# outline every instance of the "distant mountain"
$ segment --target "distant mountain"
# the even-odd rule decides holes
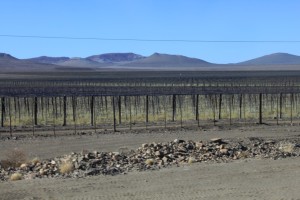
[[[70,60],[70,58],[68,57],[51,57],[45,56],[41,56],[39,57],[27,59],[26,60],[34,62],[40,63],[55,64],[63,62]]]
[[[94,70],[94,68],[99,67],[89,64],[93,61],[87,61],[87,63],[80,64],[77,62],[81,63],[83,61],[76,61],[79,59],[69,59],[71,58],[65,59],[68,57],[50,57],[44,56],[36,58],[28,59],[18,59],[8,54],[2,53],[0,53],[0,72],[16,72],[37,71],[54,71],[58,70],[71,71],[80,70],[78,71],[86,70],[91,71],[89,70]],[[56,64],[58,64],[58,63],[62,65],[62,66]],[[70,62],[69,64],[65,62]]]
[[[137,54],[131,53],[107,53],[105,54],[95,55],[87,57],[86,59],[91,60],[97,62],[104,63],[111,63],[130,62],[138,60],[145,58],[146,57]]]
[[[181,68],[192,67],[200,67],[212,65],[212,63],[207,62],[203,60],[179,55],[173,55],[165,54],[155,53],[150,56],[143,59],[138,60],[124,65],[122,66],[132,67],[136,67],[143,68],[147,67],[147,68],[151,67],[156,68],[162,68],[169,67],[176,68],[183,67]]]
[[[26,59],[24,60],[39,63],[56,64],[54,65],[64,66],[85,68],[96,68],[105,67],[113,65],[118,65],[123,64],[141,59],[145,58],[144,57],[140,55],[132,53],[106,53],[108,54],[103,54],[90,56],[86,58],[80,58],[58,57],[51,57],[43,56],[34,58]]]
[[[3,59],[1,60],[5,59],[10,60],[11,59],[12,60],[16,60],[18,59],[14,57],[9,54],[4,53],[0,53],[0,59]]]
[[[103,70],[101,69],[110,70],[207,70],[205,71],[215,70],[224,71],[233,70],[237,71],[242,70],[300,70],[300,56],[293,55],[285,53],[277,53],[234,64],[214,64],[200,59],[187,57],[186,56],[155,53],[148,57],[146,57],[132,53],[110,53],[90,56],[86,58],[53,57],[44,56],[27,59],[19,59],[5,53],[0,53],[0,72],[33,71],[54,71],[58,70],[69,71],[78,71]]]
[[[63,66],[75,67],[84,68],[96,68],[108,66],[106,65],[108,64],[96,62],[85,58],[70,58],[70,59],[65,61],[56,63],[56,65]]]
[[[246,61],[238,63],[236,64],[243,65],[293,65],[300,64],[300,56],[298,56],[286,53],[276,53],[272,54],[260,57]]]
[[[57,66],[49,64],[37,63],[27,60],[21,60],[14,57],[8,54],[2,53],[0,53],[0,72],[6,72],[25,71],[49,71],[54,70]]]

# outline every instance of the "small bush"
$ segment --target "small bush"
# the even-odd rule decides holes
[[[237,157],[240,158],[244,159],[249,157],[249,152],[243,151],[242,152],[238,152]]]
[[[148,159],[145,161],[145,165],[146,164],[150,166],[154,164],[154,160],[152,159]]]
[[[292,143],[287,142],[285,143],[280,143],[279,147],[279,151],[280,150],[285,153],[292,153],[294,151],[295,145]]]
[[[15,148],[11,151],[8,151],[5,156],[6,157],[5,159],[1,161],[1,164],[2,168],[6,169],[10,167],[19,167],[21,164],[26,163],[27,159],[27,155],[26,154],[23,150]]]
[[[23,176],[21,176],[23,175],[19,173],[15,173],[11,175],[10,180],[13,181],[21,180]]]
[[[39,158],[36,157],[32,159],[31,162],[32,163],[35,165],[39,162],[40,162]]]
[[[193,157],[189,157],[188,160],[188,164],[191,164],[196,162],[196,159]]]
[[[63,174],[67,174],[73,171],[74,169],[74,167],[72,163],[70,162],[63,162],[60,166],[60,172]]]

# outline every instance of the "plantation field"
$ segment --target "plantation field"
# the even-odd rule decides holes
[[[185,123],[201,125],[211,121],[215,123],[223,122],[231,124],[234,119],[246,123],[255,121],[259,123],[274,120],[277,124],[282,120],[293,122],[299,118],[300,73],[288,71],[256,72],[186,72],[182,71],[170,72],[150,72],[136,71],[126,72],[104,72],[90,73],[86,72],[36,73],[19,73],[1,74],[0,86],[1,124],[0,132],[10,132],[11,136],[15,132],[31,129],[33,135],[36,130],[51,129],[54,133],[61,129],[73,129],[76,135],[77,129],[86,128],[92,128],[96,132],[100,130],[126,128],[158,126],[167,127],[179,122],[181,127]]]

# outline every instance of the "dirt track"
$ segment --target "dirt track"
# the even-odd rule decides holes
[[[300,172],[300,158],[291,158],[281,160],[263,160],[253,159],[224,163],[207,164],[201,163],[168,168],[157,171],[139,172],[131,172],[126,175],[110,176],[98,176],[79,179],[45,179],[25,180],[14,182],[0,182],[0,199],[300,199],[299,184]],[[108,151],[118,151],[122,149],[135,149],[143,143],[155,141],[160,142],[173,140],[177,138],[198,140],[207,140],[214,137],[231,138],[255,137],[274,138],[299,137],[300,126],[264,126],[232,127],[210,127],[205,130],[142,131],[138,134],[130,133],[103,134],[99,135],[68,136],[50,137],[29,139],[0,141],[0,159],[5,155],[5,151],[17,147],[29,153],[29,158],[37,156],[41,158],[48,158],[69,153],[73,151],[89,150]]]

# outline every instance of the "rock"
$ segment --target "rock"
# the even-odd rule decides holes
[[[212,138],[210,141],[214,143],[221,143],[222,141],[222,139],[220,138]]]
[[[152,150],[151,149],[147,149],[145,153],[151,155],[152,154]]]
[[[174,143],[179,143],[177,144],[181,143],[184,143],[185,141],[184,140],[176,139],[175,138]]]
[[[268,140],[263,143],[265,144],[275,144],[275,141],[271,140]]]
[[[167,149],[163,151],[163,154],[166,155],[170,153],[170,151],[171,150]]]
[[[101,164],[102,160],[100,159],[92,159],[90,160],[89,161],[89,166],[94,167],[98,165],[99,164]]]
[[[189,150],[190,150],[194,149],[194,145],[190,143],[186,145],[185,148]]]
[[[196,142],[196,146],[197,148],[201,148],[205,146],[204,145],[202,142]]]
[[[25,163],[24,163],[20,165],[20,166],[21,169],[25,169],[29,166]]]
[[[77,162],[74,163],[74,168],[77,169],[79,169],[80,168],[80,164]]]
[[[178,152],[181,152],[186,153],[187,151],[188,150],[184,147],[178,147]]]
[[[186,158],[185,156],[182,156],[178,157],[177,161],[179,162],[183,162],[187,159]]]
[[[156,151],[155,154],[155,156],[160,157],[164,156],[163,155],[160,151]]]
[[[84,158],[89,159],[95,159],[95,155],[92,153],[88,153],[86,154],[85,154]]]
[[[86,176],[95,175],[100,173],[100,169],[96,168],[92,168],[88,170],[85,172],[85,174]]]
[[[150,145],[146,143],[145,143],[143,145],[142,143],[142,148],[146,148]]]
[[[287,139],[281,141],[275,140],[264,140],[260,138],[256,138],[232,139],[232,141],[226,140],[226,144],[221,138],[214,138],[209,141],[202,141],[198,142],[181,140],[177,139],[171,142],[157,143],[145,143],[135,151],[131,151],[127,153],[111,152],[100,152],[95,151],[92,153],[87,152],[77,153],[72,153],[69,155],[41,161],[32,162],[28,164],[24,163],[18,168],[11,167],[6,169],[0,167],[0,180],[8,180],[11,174],[16,173],[21,173],[27,180],[33,173],[37,177],[41,178],[46,177],[62,178],[72,177],[76,178],[81,177],[100,174],[110,175],[123,174],[133,170],[151,170],[158,169],[167,165],[174,165],[179,166],[180,163],[207,162],[228,162],[233,160],[257,157],[264,159],[281,159],[293,156],[300,156],[300,148],[299,150],[300,139],[293,139],[290,141]],[[70,162],[74,169],[67,174],[60,173],[61,164],[65,162]],[[283,150],[283,143],[287,149]],[[287,148],[292,146],[294,148]]]
[[[78,163],[79,162],[83,161],[84,157],[82,156],[78,156],[77,159]]]
[[[163,157],[162,159],[164,163],[167,163],[168,162],[168,158],[167,157]]]
[[[220,153],[224,154],[228,154],[228,149],[223,148],[225,149],[220,149]]]

